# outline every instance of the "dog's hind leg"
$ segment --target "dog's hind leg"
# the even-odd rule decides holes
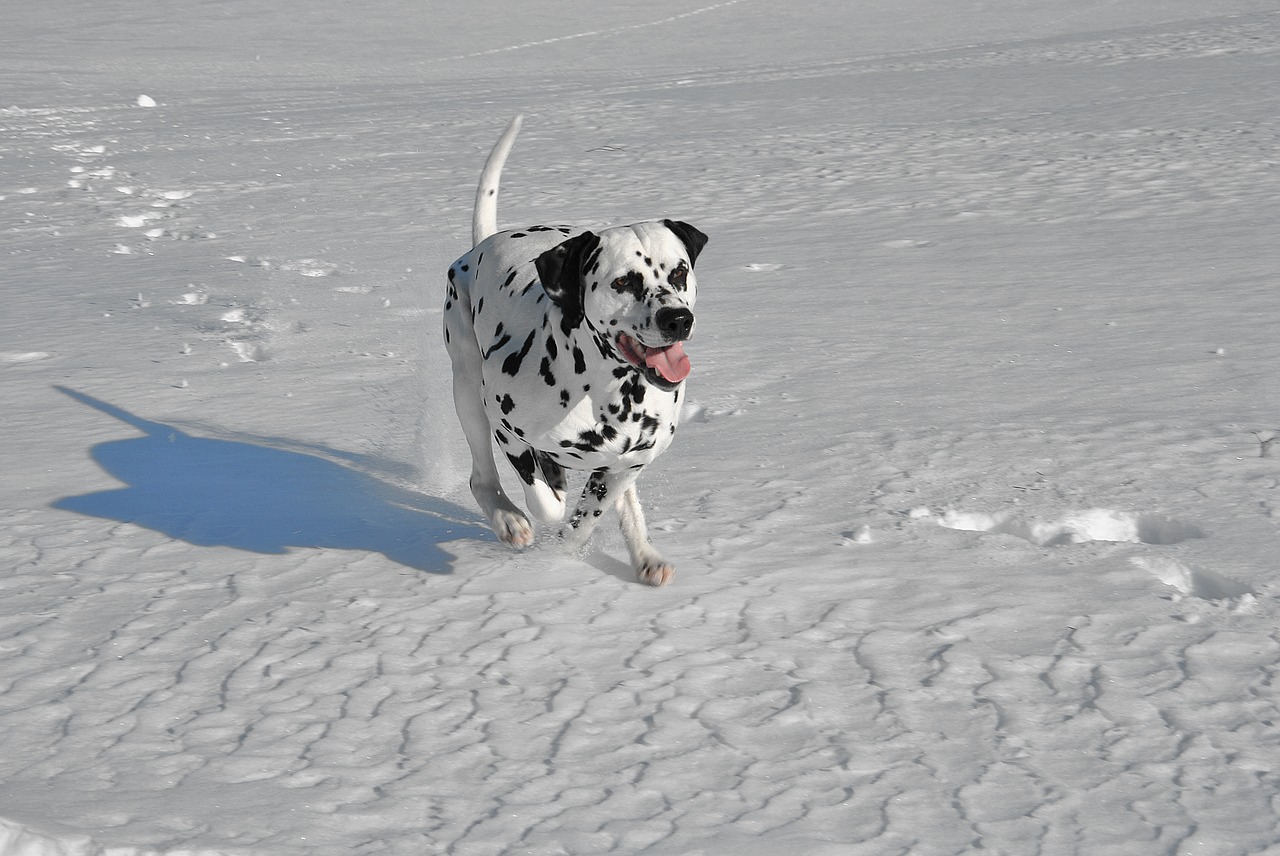
[[[563,468],[549,456],[499,432],[496,437],[502,450],[521,479],[527,506],[534,517],[546,524],[563,520],[565,510],[566,480]]]
[[[531,512],[542,522],[551,523],[563,520],[566,509],[566,494],[567,482],[564,468],[544,452],[535,452],[535,461],[536,465],[533,483],[525,487],[525,496]]]

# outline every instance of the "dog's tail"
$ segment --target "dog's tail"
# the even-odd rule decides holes
[[[502,169],[514,143],[522,124],[522,115],[516,115],[511,121],[489,155],[482,172],[478,186],[473,215],[472,232],[473,246],[497,232],[497,199]]]

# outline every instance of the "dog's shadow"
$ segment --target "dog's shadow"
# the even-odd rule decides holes
[[[144,436],[102,443],[90,449],[92,457],[106,472],[125,483],[125,487],[60,499],[51,507],[96,517],[132,523],[199,546],[226,546],[259,553],[281,554],[293,547],[330,548],[381,553],[397,563],[422,571],[449,574],[453,558],[440,544],[460,539],[494,540],[478,518],[451,503],[401,488],[333,460],[356,458],[333,450],[311,447],[329,457],[251,442],[198,437],[163,423],[146,420],[80,392],[58,386],[59,391],[142,432]]]

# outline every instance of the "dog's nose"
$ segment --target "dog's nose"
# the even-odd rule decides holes
[[[656,313],[656,322],[660,331],[668,341],[683,341],[689,337],[694,323],[694,315],[689,309],[682,307],[663,307]]]

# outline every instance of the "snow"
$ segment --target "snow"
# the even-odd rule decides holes
[[[1051,3],[1041,0],[675,4],[497,3],[189,2],[158,6],[78,0],[9,8],[0,36],[0,379],[4,387],[0,567],[0,855],[546,854],[1273,854],[1280,853],[1280,550],[1280,519],[1279,247],[1280,11],[1263,0]],[[684,218],[708,233],[685,421],[672,448],[641,480],[654,538],[679,569],[673,585],[656,591],[633,580],[620,537],[605,527],[582,555],[565,553],[550,534],[521,555],[498,545],[474,511],[439,331],[444,268],[466,248],[474,185],[487,150],[515,112],[528,117],[505,174],[499,217],[506,224]]]

